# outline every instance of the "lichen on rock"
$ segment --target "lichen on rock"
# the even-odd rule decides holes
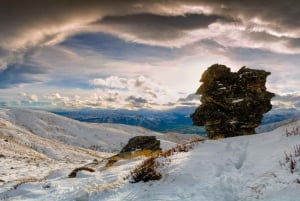
[[[272,73],[263,70],[259,70],[243,67],[237,72],[231,72],[230,68],[224,65],[214,64],[207,69],[203,74],[200,81],[202,84],[197,91],[196,94],[201,95],[201,104],[191,116],[194,124],[200,126],[205,126],[209,138],[211,139],[253,134],[255,133],[255,128],[260,125],[264,113],[268,112],[272,107],[270,101],[274,94],[266,90],[266,77]]]

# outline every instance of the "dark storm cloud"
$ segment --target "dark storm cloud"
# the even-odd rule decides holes
[[[117,13],[120,14],[132,13],[136,10],[135,4],[139,2],[130,0],[126,1],[118,0],[113,1],[101,0],[91,0],[87,1],[83,0],[71,0],[73,1],[65,0],[26,0],[22,1],[16,0],[2,0],[0,8],[0,46],[10,49],[24,48],[39,44],[46,44],[57,37],[63,37],[64,32],[71,31],[76,31],[77,27],[82,25],[86,25],[106,15],[111,14],[113,15]]]
[[[96,23],[98,24],[115,27],[116,26],[123,30],[130,32],[133,32],[140,37],[145,38],[164,38],[166,39],[171,37],[174,38],[184,35],[185,34],[181,32],[197,29],[206,28],[211,24],[215,22],[234,22],[233,19],[222,16],[215,15],[193,14],[171,16],[143,13],[144,14],[139,14],[124,16],[109,16],[105,17]]]
[[[0,89],[3,89],[12,87],[17,86],[20,84],[28,83],[32,83],[41,81],[42,80],[38,78],[38,75],[41,75],[45,73],[44,69],[39,67],[39,66],[27,64],[26,65],[20,64],[10,64],[7,68],[1,71],[0,72]]]
[[[287,46],[293,48],[300,48],[300,37],[298,38],[291,39],[287,42]]]
[[[139,108],[145,106],[143,105],[149,102],[145,99],[141,97],[129,96],[125,101],[129,102],[131,106],[136,107],[134,108]]]
[[[105,13],[114,13],[114,11],[124,11],[121,13],[126,13],[132,6],[135,1],[128,1],[116,0],[112,1],[102,0],[91,0],[87,1],[83,0],[71,0],[73,1],[65,0],[26,0],[22,1],[16,0],[2,0],[0,9],[1,13],[1,19],[0,23],[2,28],[7,28],[5,29],[0,29],[12,33],[11,29],[23,28],[29,25],[35,26],[40,23],[44,23],[45,25],[55,23],[59,23],[59,21],[90,13],[95,13],[101,11],[108,11]]]
[[[102,24],[108,24],[115,25],[113,24],[122,25],[127,25],[137,27],[153,29],[158,29],[162,28],[174,30],[178,29],[181,30],[185,30],[201,28],[206,28],[210,24],[217,21],[227,21],[232,22],[232,20],[221,16],[215,15],[191,14],[176,16],[167,16],[150,14],[144,13],[145,14],[140,14],[124,16],[108,16],[103,18],[99,23]]]
[[[126,101],[135,102],[136,103],[143,104],[149,102],[145,99],[140,97],[138,97],[131,96],[127,98]]]
[[[64,41],[66,37],[74,32],[88,31],[90,26],[97,24],[104,26],[108,33],[127,39],[124,35],[133,34],[132,38],[137,37],[152,40],[159,40],[160,45],[164,42],[160,39],[170,39],[179,38],[185,35],[187,31],[195,29],[204,28],[215,22],[242,24],[249,30],[253,28],[257,28],[271,32],[264,36],[253,36],[254,38],[266,38],[268,41],[273,39],[267,35],[274,35],[273,31],[278,31],[279,35],[299,30],[300,24],[299,18],[300,16],[300,1],[285,0],[287,1],[275,0],[264,1],[258,0],[243,1],[237,0],[155,0],[150,1],[144,0],[116,0],[112,1],[104,0],[75,0],[71,1],[67,0],[26,0],[22,1],[16,0],[2,0],[0,8],[0,46],[13,49],[26,47],[38,44],[48,44],[59,39]],[[152,44],[158,44],[148,41],[141,42]],[[98,31],[105,31],[102,26]],[[118,29],[114,29],[117,25]]]
[[[144,33],[143,37],[153,37],[151,38],[172,36],[178,37],[182,31],[198,28],[203,28],[216,21],[229,22],[243,20],[249,27],[255,26],[247,21],[251,19],[258,18],[266,23],[263,26],[269,27],[275,30],[289,30],[299,29],[300,25],[299,16],[300,18],[300,2],[289,0],[284,1],[278,0],[261,1],[261,0],[242,1],[238,0],[173,0],[154,0],[150,1],[142,0],[118,0],[112,1],[100,0],[75,0],[71,1],[65,0],[27,0],[21,1],[13,0],[7,1],[8,0],[1,1],[0,12],[0,38],[15,39],[19,39],[30,30],[38,30],[43,37],[42,43],[52,39],[52,36],[59,35],[64,29],[56,27],[82,20],[84,25],[92,24],[96,21],[108,25],[122,25],[125,30],[140,28],[139,34],[143,34],[143,29],[148,30],[150,33]],[[184,9],[184,6],[192,8],[199,6],[206,6],[207,10],[197,14],[192,10]],[[152,34],[151,29],[157,33],[158,28],[162,36]],[[48,27],[52,31],[43,31]],[[23,41],[25,46],[31,44]],[[5,42],[1,42],[7,45]]]
[[[152,55],[156,58],[173,58],[185,54],[169,47],[182,47],[192,43],[197,43],[201,41],[212,48],[211,52],[221,49],[228,51],[224,53],[231,59],[247,61],[260,60],[266,61],[276,56],[276,60],[290,58],[280,54],[282,50],[276,46],[279,42],[292,50],[288,53],[299,47],[300,29],[300,1],[284,0],[270,0],[266,1],[258,0],[241,1],[237,0],[116,0],[71,0],[2,0],[0,6],[0,68],[1,88],[17,85],[19,83],[28,83],[38,81],[38,75],[45,73],[43,65],[33,65],[29,62],[19,63],[18,59],[19,55],[14,53],[20,51],[24,53],[34,47],[55,45],[59,43],[68,48],[72,46],[76,48],[83,48],[96,50],[111,59],[118,59],[138,61],[149,61],[146,56]],[[264,43],[255,50],[251,45],[261,42]],[[263,48],[275,49],[278,53],[268,52]],[[192,35],[188,34],[194,30],[202,30]],[[238,32],[238,36],[228,34]],[[216,27],[209,26],[217,23]],[[98,39],[95,34],[99,34]],[[136,58],[131,58],[133,54]]]
[[[298,30],[300,25],[300,21],[295,19],[299,19],[300,15],[300,1],[294,0],[288,0],[284,1],[280,0],[267,0],[269,1],[253,0],[244,1],[238,0],[202,0],[200,1],[194,0],[181,1],[187,5],[205,5],[210,8],[212,13],[220,15],[229,16],[242,20],[246,23],[251,27],[251,23],[248,21],[255,18],[264,21],[264,26],[268,26],[274,29],[279,30],[284,30],[289,31],[286,29],[294,30]]]
[[[184,98],[181,98],[177,100],[177,104],[181,105],[190,106],[195,106],[199,104],[200,102],[200,96],[195,94],[190,94]]]

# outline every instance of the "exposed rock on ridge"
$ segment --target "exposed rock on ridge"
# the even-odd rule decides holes
[[[131,151],[142,150],[147,150],[156,151],[161,150],[160,145],[160,140],[157,140],[155,136],[135,136],[128,141],[127,146],[126,144],[120,152],[120,153],[133,152]]]
[[[257,70],[243,67],[237,72],[231,72],[229,68],[224,65],[215,64],[208,68],[203,74],[200,81],[203,83],[196,92],[196,94],[201,95],[201,104],[191,116],[193,120],[194,125],[205,126],[209,138],[230,137],[234,136],[254,134],[255,133],[255,129],[261,122],[264,113],[268,112],[272,107],[270,101],[274,94],[267,91],[265,85],[267,76],[272,73],[261,70]]]

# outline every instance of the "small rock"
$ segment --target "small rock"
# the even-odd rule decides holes
[[[130,152],[138,150],[145,150],[145,149],[154,151],[161,150],[160,145],[160,140],[157,140],[155,136],[138,136],[131,138],[128,142],[123,148],[120,152],[121,153]]]

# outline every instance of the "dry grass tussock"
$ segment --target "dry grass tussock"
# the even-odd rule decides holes
[[[284,136],[285,135],[287,137],[295,135],[298,135],[300,131],[300,125],[299,127],[298,125],[290,129],[286,128]]]
[[[142,181],[147,182],[151,180],[157,180],[161,179],[162,175],[157,169],[159,167],[163,165],[157,161],[157,157],[150,157],[143,161],[142,164],[137,167],[132,171],[131,170],[131,175],[133,180],[130,182],[135,183]]]
[[[75,178],[77,176],[77,172],[80,171],[81,171],[95,172],[95,170],[91,168],[87,167],[78,167],[80,168],[76,168],[73,170],[72,171],[68,176],[70,178]]]
[[[300,155],[300,145],[298,144],[297,143],[294,147],[294,155],[295,157],[299,157]]]
[[[145,157],[149,157],[158,155],[161,152],[159,151],[155,151],[144,149],[145,150],[140,150],[133,152],[125,153],[121,153],[113,156],[109,158],[107,164],[106,163],[105,167],[109,167],[113,166],[113,164],[120,160],[127,160],[132,159],[138,157],[144,156]]]
[[[296,169],[297,160],[298,161],[300,161],[300,145],[298,144],[296,144],[293,148],[293,152],[294,152],[293,154],[289,154],[285,153],[285,162],[282,164],[280,165],[287,166],[288,166],[289,170],[292,174],[296,172],[299,172],[299,169]]]
[[[195,138],[184,144],[179,144],[175,147],[161,152],[157,155],[152,156],[146,159],[139,165],[133,170],[130,173],[132,180],[131,182],[134,183],[141,182],[139,181],[147,182],[151,180],[158,180],[162,178],[162,175],[158,169],[166,165],[165,163],[171,161],[169,160],[158,160],[161,158],[167,158],[173,155],[174,153],[179,152],[187,152],[190,150],[197,144],[204,141],[204,139],[199,137],[200,138]]]
[[[288,164],[289,169],[292,174],[295,172],[296,162],[296,161],[292,154],[289,155],[285,153],[285,159],[287,166]]]
[[[195,144],[199,142],[204,141],[205,139],[201,137],[194,137],[188,142],[183,144],[179,144],[175,147],[171,149],[163,151],[158,150],[156,151],[149,150],[145,149],[132,152],[124,153],[120,153],[109,158],[107,163],[105,166],[106,168],[109,167],[113,166],[113,164],[120,160],[127,160],[142,156],[145,157],[156,157],[160,156],[165,157],[164,155],[171,155],[175,152],[186,152],[191,149],[192,149]]]
[[[187,152],[193,148],[194,146],[200,142],[204,142],[205,140],[204,138],[196,137],[194,138],[192,138],[189,142],[182,144],[178,144],[174,147],[170,149],[163,151],[159,154],[159,156],[164,157],[168,157],[172,155],[176,152]]]
[[[41,182],[45,181],[45,178],[40,179],[32,177],[28,177],[30,178],[24,178],[17,180],[17,185],[16,183],[13,187],[13,189],[17,189],[20,185],[27,183],[34,182]]]

